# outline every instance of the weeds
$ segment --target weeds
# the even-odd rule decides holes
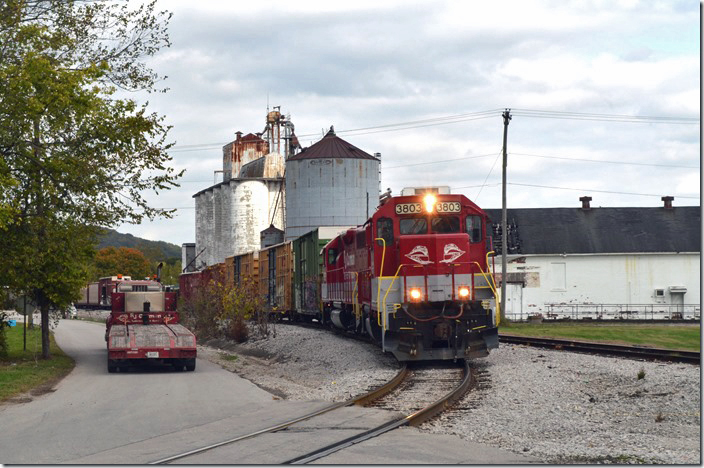
[[[233,284],[228,281],[223,268],[214,268],[203,273],[200,282],[189,288],[190,295],[182,296],[179,302],[178,309],[185,326],[192,330],[200,340],[215,338],[227,338],[240,343],[249,340],[249,329],[246,322],[254,322],[260,335],[265,336],[269,335],[268,316],[262,309],[262,300],[255,282],[249,277],[242,278],[240,284]]]
[[[644,369],[645,368],[641,368],[638,373],[637,376],[638,380],[641,380],[645,378],[646,373]]]
[[[237,355],[224,353],[219,353],[219,357],[224,360],[233,362],[238,360],[239,358]]]

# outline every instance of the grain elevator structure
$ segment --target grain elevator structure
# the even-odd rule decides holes
[[[268,112],[264,131],[259,134],[236,132],[236,139],[223,147],[223,162],[222,171],[222,181],[195,194],[196,224],[195,244],[184,244],[189,262],[184,265],[184,272],[192,272],[223,262],[228,257],[260,249],[263,242],[271,243],[272,234],[283,233],[285,240],[290,240],[321,226],[350,226],[363,224],[378,206],[380,182],[380,158],[378,154],[373,156],[336,136],[333,127],[319,142],[301,150],[290,117],[282,115],[276,106],[272,112]]]

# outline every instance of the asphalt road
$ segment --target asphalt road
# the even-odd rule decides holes
[[[258,424],[266,428],[266,418],[253,418],[257,410],[270,410],[278,405],[284,413],[289,414],[287,402],[273,401],[271,395],[249,382],[206,361],[198,359],[195,372],[175,372],[168,368],[131,371],[127,373],[108,374],[106,367],[106,349],[103,324],[63,319],[55,331],[57,341],[64,351],[76,360],[76,368],[55,387],[55,391],[35,398],[32,402],[0,406],[0,464],[54,464],[89,459],[96,463],[146,463],[181,451],[185,445],[215,442],[227,438],[228,431],[247,432]],[[155,437],[178,433],[180,437],[160,437],[157,446],[147,443]],[[217,433],[206,429],[212,424],[219,424]],[[299,413],[303,413],[309,408],[301,407]]]
[[[170,367],[156,368],[108,374],[103,324],[63,319],[55,331],[57,341],[64,351],[76,360],[76,368],[50,392],[25,403],[3,404],[0,408],[0,464],[144,464],[267,428],[329,405],[322,401],[305,402],[276,400],[272,395],[240,377],[199,358],[195,372],[174,372]],[[332,416],[304,421],[286,430],[236,443],[177,462],[191,464],[278,464],[364,429],[375,421],[384,421],[395,416],[387,411],[368,408],[348,407]],[[459,464],[520,464],[540,462],[532,458],[477,444],[451,436],[427,434],[405,427],[319,460],[315,463],[340,464],[438,463]]]

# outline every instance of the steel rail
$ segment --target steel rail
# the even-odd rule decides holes
[[[700,352],[654,348],[580,341],[574,340],[528,337],[513,335],[499,334],[499,341],[503,343],[522,344],[533,346],[587,353],[619,356],[636,359],[658,360],[680,362],[700,365]]]
[[[387,394],[400,384],[406,378],[408,371],[405,362],[399,372],[387,383],[360,396],[354,397],[348,400],[330,405],[316,411],[288,421],[251,433],[239,436],[186,452],[148,463],[151,464],[165,464],[180,459],[208,451],[216,448],[261,435],[266,433],[270,433],[285,429],[294,424],[340,408],[355,405],[363,405],[368,403]]]
[[[453,390],[435,402],[428,406],[407,416],[394,420],[388,422],[359,434],[329,445],[307,454],[295,458],[282,463],[283,464],[306,464],[356,444],[373,438],[402,426],[409,425],[414,426],[426,421],[444,410],[466,393],[471,383],[471,374],[468,360],[464,362],[464,377],[461,383]]]

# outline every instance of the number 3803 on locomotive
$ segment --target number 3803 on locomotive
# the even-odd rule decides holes
[[[389,198],[364,225],[345,231],[329,242],[322,251],[324,265],[322,282],[323,320],[332,322],[336,327],[368,334],[381,344],[383,350],[393,353],[399,360],[461,359],[487,356],[490,349],[498,347],[496,289],[491,261],[491,239],[488,234],[489,218],[480,208],[463,195],[447,194],[424,194]]]

